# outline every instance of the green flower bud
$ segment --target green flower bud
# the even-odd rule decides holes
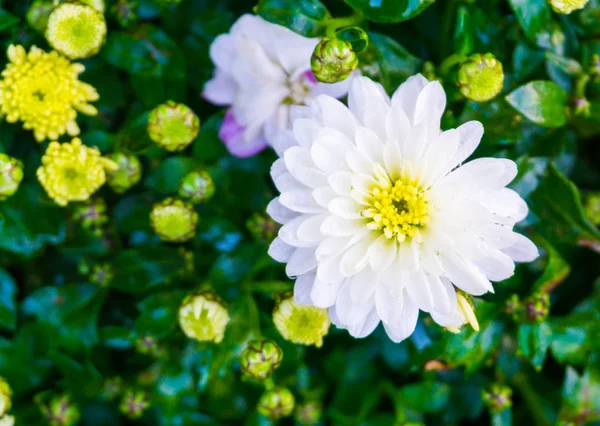
[[[65,395],[61,395],[53,398],[50,400],[49,404],[41,406],[42,413],[45,417],[50,426],[71,426],[77,423],[80,417],[80,413],[79,409],[69,396]]]
[[[281,300],[277,303],[273,312],[273,321],[275,326],[281,335],[287,340],[297,344],[308,345],[313,345],[317,347],[321,347],[323,342],[323,337],[327,335],[331,323],[327,309],[320,308],[313,306],[307,306],[296,303],[291,293],[287,293],[282,296]]]
[[[270,244],[276,237],[281,226],[273,220],[268,214],[262,213],[255,213],[246,221],[246,226],[252,236],[256,241]]]
[[[125,391],[120,403],[119,408],[122,414],[132,420],[141,418],[144,413],[150,406],[149,396],[146,391],[129,389],[130,390]]]
[[[0,418],[9,411],[12,405],[12,390],[8,383],[4,378],[0,377]]]
[[[126,28],[135,23],[138,19],[137,11],[139,6],[139,2],[135,0],[119,0],[112,6],[111,10],[114,15],[120,26]]]
[[[123,390],[123,380],[119,377],[115,377],[106,380],[104,384],[103,395],[106,399],[110,400],[114,400]]]
[[[548,293],[536,293],[528,298],[523,302],[524,310],[525,320],[533,322],[541,322],[545,321],[549,314],[550,310],[550,299]]]
[[[324,83],[334,83],[342,81],[348,78],[356,68],[359,62],[357,57],[351,46],[348,42],[338,39],[323,38],[317,45],[314,50],[311,59],[311,70],[317,80]]]
[[[595,225],[598,226],[600,225],[600,192],[589,193],[585,198],[584,205],[584,210],[588,219]]]
[[[271,340],[266,339],[262,340],[254,340],[249,342],[247,348],[243,351],[241,359],[241,369],[249,376],[258,380],[264,380],[270,377],[275,370],[280,366],[282,360],[283,354],[282,350],[278,344]]]
[[[160,357],[162,352],[157,339],[152,336],[148,335],[135,339],[135,347],[137,352],[144,355],[149,355],[156,358]]]
[[[576,116],[586,117],[586,118],[590,116],[591,112],[591,104],[587,99],[578,97],[571,100],[573,109],[573,114]]]
[[[280,387],[276,387],[272,389],[265,391],[261,396],[258,403],[257,409],[260,414],[270,419],[275,420],[290,416],[294,410],[295,400],[293,394],[286,388]]]
[[[14,426],[15,424],[15,420],[14,416],[8,415],[6,415],[0,418],[0,426]]]
[[[597,81],[600,76],[600,55],[596,54],[593,54],[590,63],[588,67],[588,74],[595,79],[593,81]]]
[[[22,162],[5,154],[0,153],[0,200],[4,200],[14,194],[17,190],[23,178],[23,166]]]
[[[492,99],[502,91],[504,80],[503,65],[490,53],[485,54],[475,54],[469,57],[460,67],[458,74],[458,84],[463,95],[469,99],[479,102],[486,102]]]
[[[49,17],[51,12],[54,7],[54,4],[52,0],[35,0],[31,5],[28,10],[26,15],[26,19],[29,25],[35,30],[40,33],[44,33],[46,29]]]
[[[163,241],[172,242],[184,242],[189,240],[194,237],[198,221],[198,215],[193,206],[182,200],[172,198],[168,198],[163,201],[154,205],[150,215],[151,225],[155,232]]]
[[[577,10],[583,9],[587,4],[590,0],[549,0],[549,2],[554,11],[561,14],[569,14]]]
[[[192,110],[184,104],[180,104],[172,101],[169,101],[158,106],[150,112],[148,120],[148,133],[151,139],[162,148],[171,152],[184,150],[196,137],[200,128],[200,120]]]
[[[230,318],[225,304],[219,296],[212,290],[205,290],[197,292],[191,293],[183,300],[178,312],[179,323],[182,330],[189,338],[201,341],[212,341],[219,344],[223,339],[225,331]]]
[[[107,182],[114,191],[119,194],[123,193],[140,181],[142,173],[142,166],[139,159],[134,155],[128,155],[120,152],[116,152],[105,156],[117,164],[118,168],[107,171]]]
[[[91,56],[97,53],[104,42],[107,30],[105,19],[103,13],[88,5],[78,2],[66,2],[58,5],[53,9],[49,17],[45,34],[47,41],[53,48],[69,58],[73,59],[84,58]]]
[[[87,230],[90,230],[96,234],[100,234],[103,226],[108,223],[109,219],[107,213],[107,207],[103,198],[99,197],[96,197],[85,202],[74,204],[73,219],[80,221],[83,228]]]
[[[512,391],[509,387],[502,385],[498,384],[494,384],[489,388],[482,392],[482,398],[484,403],[488,409],[492,413],[499,413],[512,406]]]
[[[191,203],[196,204],[203,203],[209,200],[215,194],[215,185],[210,175],[204,171],[195,171],[197,172],[192,172],[185,176],[182,181],[179,190],[179,195],[183,198],[187,198]]]
[[[89,273],[89,278],[90,282],[100,285],[101,287],[105,287],[109,286],[114,276],[114,271],[111,263],[100,263],[94,265]]]
[[[298,424],[305,426],[311,426],[319,424],[321,420],[322,416],[322,404],[318,401],[314,400],[310,400],[302,403],[297,406],[295,412],[295,419]]]
[[[505,312],[511,316],[515,322],[518,322],[520,316],[523,308],[522,307],[521,302],[518,295],[513,294],[507,301],[504,308]]]

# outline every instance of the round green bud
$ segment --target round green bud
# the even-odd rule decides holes
[[[561,14],[569,14],[574,11],[582,9],[588,4],[589,0],[549,0],[549,2],[554,11]]]
[[[600,192],[589,193],[585,198],[584,203],[584,210],[588,219],[595,225],[598,226],[600,225]]]
[[[576,116],[586,117],[586,118],[590,116],[591,112],[591,104],[588,100],[584,98],[576,97],[571,100],[573,114]]]
[[[0,200],[4,200],[14,194],[18,189],[24,175],[22,162],[5,154],[0,153]]]
[[[171,101],[167,101],[151,111],[148,118],[148,133],[151,139],[162,148],[170,152],[180,151],[186,148],[197,136],[200,128],[200,121],[196,114],[186,105]]]
[[[35,30],[40,33],[44,33],[45,32],[50,14],[54,7],[54,4],[52,0],[35,0],[30,6],[26,14],[26,19],[29,25]]]
[[[100,49],[105,40],[107,29],[103,13],[88,5],[78,2],[65,2],[58,5],[53,9],[49,17],[45,34],[48,43],[56,50],[71,59],[85,58],[96,54]]]
[[[541,322],[545,321],[549,314],[550,310],[550,299],[548,293],[535,293],[528,298],[524,300],[523,304],[525,320],[532,322]]]
[[[265,391],[261,396],[258,403],[257,409],[260,414],[270,419],[275,420],[290,416],[293,412],[295,404],[295,400],[293,395],[287,388],[279,387],[275,387],[275,388]]]
[[[198,221],[198,215],[193,206],[189,203],[179,199],[168,198],[163,201],[154,205],[150,215],[151,226],[159,237],[164,241],[171,242],[184,242],[189,240],[194,237]]]
[[[282,360],[283,354],[282,350],[276,342],[266,339],[261,340],[254,340],[249,342],[247,347],[243,352],[241,358],[241,367],[245,374],[257,380],[264,380],[270,377],[275,370],[280,366]]]
[[[463,95],[469,99],[479,102],[486,102],[492,99],[502,91],[504,80],[504,76],[502,63],[495,58],[490,52],[486,54],[475,54],[469,57],[460,67],[458,74],[458,84]]]
[[[133,420],[141,418],[144,413],[150,406],[149,396],[146,391],[129,389],[125,391],[120,403],[119,408],[120,412],[128,418]]]
[[[209,200],[214,194],[216,189],[213,181],[210,175],[204,171],[195,171],[197,172],[192,172],[185,176],[182,181],[179,190],[179,195],[183,198],[188,199],[191,203],[196,204],[203,203]]]
[[[334,83],[342,81],[348,78],[357,67],[359,62],[357,57],[351,46],[348,42],[338,39],[323,38],[317,45],[314,50],[311,59],[311,69],[313,74],[318,81],[325,83]]]
[[[100,263],[94,265],[89,273],[89,280],[93,283],[100,285],[101,287],[105,287],[109,286],[114,276],[114,272],[112,264],[108,263]]]
[[[12,390],[8,383],[4,378],[0,377],[0,418],[9,411],[12,405]]]
[[[246,221],[246,226],[252,236],[256,241],[270,244],[276,237],[281,226],[273,220],[268,214],[256,212]]]
[[[117,20],[120,26],[126,28],[135,23],[138,19],[137,10],[138,12],[139,2],[136,0],[119,0],[112,6],[111,10],[113,14]]]
[[[123,380],[119,377],[115,377],[106,380],[104,384],[103,395],[106,399],[110,400],[114,400],[118,395],[120,395],[123,389]]]
[[[155,337],[148,335],[137,338],[135,341],[135,347],[137,352],[144,355],[149,355],[154,357],[158,357],[160,355],[161,351],[158,340]]]
[[[508,387],[503,385],[497,384],[493,384],[487,389],[482,392],[482,398],[484,403],[488,409],[492,413],[499,413],[512,406],[512,390]]]
[[[140,181],[142,174],[142,166],[140,160],[134,155],[130,155],[119,152],[114,152],[105,157],[113,161],[117,164],[117,169],[112,169],[107,171],[107,181],[109,185],[115,192],[119,194],[123,193]]]
[[[273,312],[273,322],[276,328],[283,338],[294,343],[308,346],[313,345],[319,348],[323,345],[323,339],[328,333],[331,323],[327,309],[311,306],[301,305],[297,303],[291,293],[285,293],[277,303]]]
[[[519,296],[516,294],[512,294],[510,298],[506,301],[504,311],[513,318],[514,321],[518,321],[522,311],[522,305]]]
[[[222,299],[212,290],[204,290],[189,294],[182,302],[179,309],[178,316],[180,327],[186,336],[197,341],[212,341],[219,344],[223,339],[230,317],[226,306]]]
[[[295,412],[295,419],[298,424],[305,426],[311,426],[319,424],[321,420],[322,416],[322,404],[318,401],[314,400],[310,400],[297,405]]]
[[[61,395],[53,398],[50,400],[49,404],[41,406],[42,412],[50,426],[72,426],[76,424],[80,417],[80,413],[79,409],[69,396],[65,395]]]
[[[15,420],[14,416],[8,415],[4,415],[4,416],[0,418],[0,426],[14,426],[15,424]]]
[[[107,212],[107,205],[103,198],[99,197],[95,197],[85,202],[74,204],[73,219],[80,221],[83,228],[91,231],[97,234],[101,233],[101,228],[108,223],[109,219]]]

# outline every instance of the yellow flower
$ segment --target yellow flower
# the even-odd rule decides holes
[[[278,302],[273,313],[273,321],[280,334],[287,340],[297,344],[310,345],[321,347],[323,342],[323,338],[328,332],[331,323],[326,309],[320,308],[313,306],[306,306],[296,303],[292,295],[285,295],[282,300]]]
[[[71,143],[65,143],[51,142],[42,158],[42,164],[37,171],[38,179],[48,194],[57,204],[64,206],[73,201],[85,201],[106,182],[106,169],[113,170],[117,168],[116,164],[110,160],[102,157],[99,151],[95,148],[84,146],[79,138],[74,138]]]
[[[583,9],[587,4],[590,0],[548,0],[553,9],[558,13],[565,14],[569,14],[576,10]]]
[[[46,29],[45,35],[48,42],[53,48],[71,59],[85,58],[96,54],[100,49],[105,40],[107,29],[106,22],[103,14],[93,7],[83,3],[77,2],[66,2],[60,4],[53,9],[49,17]]]
[[[5,413],[9,411],[12,405],[12,391],[8,383],[4,378],[0,377],[0,417],[2,417]]]
[[[97,109],[88,103],[99,99],[97,91],[91,86],[78,80],[78,75],[84,71],[84,65],[72,63],[55,52],[47,53],[33,45],[28,54],[22,46],[10,45],[7,51],[9,63],[1,74],[0,87],[0,115],[5,115],[8,122],[13,123],[22,120],[24,129],[33,130],[36,141],[41,142],[47,138],[54,140],[66,133],[72,136],[78,135],[80,130],[75,120],[78,111],[88,115],[97,115]]]
[[[223,302],[217,294],[210,290],[205,290],[196,293],[192,293],[185,298],[182,303],[179,310],[179,323],[182,330],[188,337],[200,341],[212,341],[216,343],[220,343],[224,337],[225,330],[230,319],[228,311]]]

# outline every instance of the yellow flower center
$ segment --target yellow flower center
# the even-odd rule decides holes
[[[421,186],[419,182],[407,173],[394,180],[380,165],[376,170],[375,177],[376,183],[371,189],[367,200],[370,206],[362,211],[362,216],[368,219],[368,227],[373,230],[381,231],[388,239],[395,238],[400,242],[414,238],[421,240],[421,232],[430,220],[430,216],[432,208],[429,202],[426,189]]]

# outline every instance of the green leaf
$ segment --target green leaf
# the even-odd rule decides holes
[[[454,37],[454,52],[461,55],[468,55],[473,51],[474,45],[474,28],[473,19],[469,11],[465,6],[458,7]]]
[[[578,189],[575,184],[568,180],[554,165],[550,163],[536,190],[530,194],[530,207],[539,220],[536,226],[544,235],[554,237],[562,242],[594,247],[600,243],[600,232],[587,218],[583,209]]]
[[[3,31],[17,24],[20,20],[18,17],[1,8],[0,9],[0,31]]]
[[[558,252],[548,242],[544,241],[542,244],[548,253],[548,260],[543,274],[535,282],[532,289],[532,293],[539,292],[544,292],[549,293],[565,279],[570,274],[570,266]]]
[[[435,0],[380,0],[376,1],[370,0],[345,0],[345,2],[358,12],[364,14],[366,18],[372,21],[382,23],[395,23],[404,21],[413,18],[421,13],[428,7],[433,4]]]
[[[552,330],[547,322],[533,324],[525,323],[519,326],[518,334],[519,350],[531,363],[537,370],[541,370],[543,364],[546,357],[547,351],[552,341]]]
[[[336,33],[336,37],[347,42],[351,44],[352,49],[355,53],[359,53],[363,51],[367,48],[369,43],[369,39],[368,35],[366,31],[359,27],[347,27],[337,32]]]
[[[158,167],[154,168],[146,181],[146,185],[148,188],[164,194],[173,193],[177,193],[182,180],[188,173],[200,169],[200,164],[192,158],[180,156],[174,156],[161,161]]]
[[[580,424],[591,424],[600,419],[600,378],[595,370],[589,369],[580,375],[572,368],[568,366],[562,393],[563,401],[559,417],[562,421],[576,421]]]
[[[423,382],[404,386],[395,393],[394,398],[396,402],[396,406],[398,406],[414,410],[420,413],[429,413],[441,410],[448,402],[451,392],[450,386],[446,384],[437,382]]]
[[[360,64],[361,69],[364,74],[371,78],[379,81],[390,94],[393,91],[409,77],[419,72],[422,66],[422,61],[417,57],[413,55],[402,46],[390,37],[374,32],[369,32],[369,38],[370,42],[368,48],[363,52],[359,54]]]
[[[301,35],[308,37],[316,37],[324,34],[326,22],[330,17],[328,10],[319,0],[260,0],[258,5],[254,8],[254,12],[266,20],[273,23],[284,26]]]
[[[592,349],[593,343],[590,337],[597,335],[600,331],[600,314],[594,310],[590,312],[574,312],[565,317],[555,318],[551,318],[550,322],[553,332],[553,341],[551,347],[552,352],[557,361],[574,365],[585,365],[589,360],[589,355]]]
[[[0,269],[0,328],[11,331],[15,331],[16,325],[17,303],[16,301],[17,287],[16,283],[9,273],[3,269]]]
[[[219,137],[219,131],[223,118],[223,113],[219,112],[209,117],[206,121],[202,123],[199,135],[193,143],[192,148],[194,157],[204,162],[212,162],[227,154],[227,150],[224,144]]]
[[[16,194],[0,204],[0,215],[4,217],[4,225],[0,231],[0,249],[27,257],[31,257],[48,244],[55,245],[65,241],[65,223],[64,210],[52,202],[38,184],[22,184]]]
[[[112,65],[128,73],[154,77],[167,76],[172,79],[185,79],[185,61],[183,53],[177,44],[162,30],[152,25],[148,24],[138,28],[136,32],[132,34],[118,31],[109,32],[106,43],[102,50],[103,58]],[[154,90],[149,86],[146,90]]]
[[[177,276],[185,267],[185,260],[182,254],[175,249],[164,247],[140,247],[140,248],[125,250],[117,254],[113,259],[113,266],[116,273],[111,284],[116,288],[127,293],[142,293],[167,282]]]
[[[509,94],[506,99],[510,105],[530,120],[540,126],[549,128],[558,127],[565,125],[567,118],[565,110],[568,98],[567,92],[551,81],[534,81],[520,87]]]
[[[106,346],[114,349],[118,349],[123,350],[128,349],[132,347],[132,340],[131,331],[124,327],[107,326],[102,328],[99,330],[101,342]]]
[[[512,410],[510,409],[506,409],[499,413],[493,413],[491,416],[491,425],[494,426],[512,426]]]
[[[135,322],[134,329],[138,337],[151,336],[160,339],[168,336],[176,327],[178,323],[177,315],[181,302],[185,296],[185,291],[172,291],[174,292],[152,294],[138,304],[140,315]]]
[[[510,0],[510,3],[519,23],[523,29],[527,37],[534,43],[543,48],[551,48],[551,42],[550,26],[552,21],[552,14],[547,0]]]

